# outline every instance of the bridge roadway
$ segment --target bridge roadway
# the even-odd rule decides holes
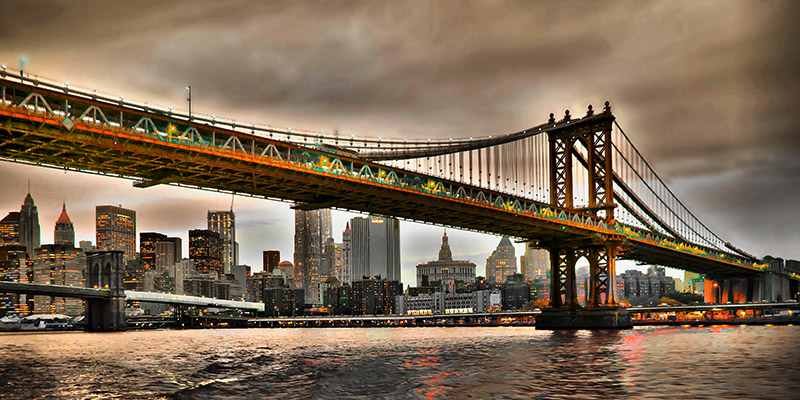
[[[729,310],[737,311],[740,310],[761,310],[777,308],[788,309],[800,309],[800,303],[796,302],[762,302],[760,303],[746,303],[724,304],[714,304],[692,305],[670,306],[640,307],[631,307],[627,308],[628,312],[632,314],[637,314],[659,312],[681,312]]]
[[[252,311],[264,311],[264,304],[260,303],[226,300],[211,298],[147,292],[125,290],[126,301],[135,301],[190,306],[237,309]],[[104,300],[110,298],[110,289],[87,288],[55,285],[49,285],[0,281],[0,293],[15,293],[59,297],[76,298],[88,300]]]
[[[294,202],[299,209],[337,208],[388,216],[574,247],[619,245],[618,256],[649,264],[663,265],[718,276],[756,276],[768,270],[768,265],[730,253],[701,246],[613,221],[609,223],[584,211],[563,208],[506,193],[387,166],[359,158],[355,153],[332,150],[311,141],[306,147],[279,140],[281,132],[267,130],[268,137],[242,132],[255,130],[229,121],[225,126],[213,118],[204,120],[117,99],[106,98],[27,78],[22,84],[8,75],[0,78],[0,160],[4,160],[135,179],[139,187],[166,184],[230,192]],[[614,119],[609,112],[553,124],[551,129],[589,125]]]

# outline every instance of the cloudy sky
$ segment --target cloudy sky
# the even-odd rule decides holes
[[[193,86],[193,111],[272,125],[385,137],[464,137],[517,131],[545,121],[549,113],[578,110],[610,100],[619,124],[673,191],[717,234],[751,253],[800,259],[800,119],[797,111],[800,89],[799,2],[685,1],[575,2],[493,1],[467,2],[320,2],[142,1],[135,2],[7,0],[0,2],[0,63],[17,68],[20,54],[28,55],[26,71],[82,87],[177,109],[186,108],[184,86]],[[187,230],[205,226],[205,211],[230,207],[231,197],[169,186],[135,190],[127,181],[0,162],[0,213],[19,209],[28,179],[40,213],[43,243],[52,242],[52,227],[65,199],[79,239],[94,240],[94,205],[119,204],[137,211],[138,231],[158,231],[187,238]],[[277,249],[291,261],[293,217],[288,204],[236,197],[235,204],[242,261],[259,269],[261,250]],[[414,282],[414,264],[436,257],[441,228],[404,222],[401,226],[404,283]],[[454,256],[476,262],[479,274],[499,238],[474,233],[450,231]],[[351,214],[334,213],[336,240]]]

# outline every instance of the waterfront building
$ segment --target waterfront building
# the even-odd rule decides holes
[[[230,273],[231,267],[238,264],[238,244],[236,240],[235,215],[233,211],[208,211],[207,218],[208,230],[218,233],[220,238],[222,257],[223,270],[226,274]]]
[[[123,262],[125,263],[136,258],[136,215],[135,211],[116,206],[106,205],[96,206],[96,235],[97,249],[102,250],[114,250],[123,251]]]
[[[514,274],[508,275],[502,287],[502,310],[521,310],[526,308],[531,299],[530,298],[531,288],[529,283],[525,280],[523,274]]]
[[[361,280],[365,277],[369,277],[379,275],[389,280],[401,282],[401,270],[399,220],[391,218],[373,216],[368,218],[357,217],[350,220],[351,234],[351,281]]]
[[[395,297],[395,306],[396,314],[405,315],[438,315],[472,313],[480,313],[489,311],[491,309],[500,308],[500,292],[494,292],[488,290],[481,290],[467,293],[447,293],[439,292],[417,296],[403,295],[399,295]],[[494,308],[492,302],[492,294],[494,293]]]
[[[523,274],[526,280],[545,279],[549,275],[550,263],[549,253],[547,250],[534,248],[531,243],[526,243],[526,250],[520,261],[522,274]]]
[[[40,227],[39,223],[38,210],[29,191],[20,210],[19,219],[19,226],[20,244],[26,247],[27,254],[31,257],[40,245]]]
[[[684,274],[684,285],[685,291],[692,293],[700,294],[704,294],[705,283],[705,279],[701,274],[685,271]]]
[[[298,316],[302,315],[305,305],[305,297],[304,290],[299,288],[283,287],[264,289],[264,296],[263,300],[265,308],[265,312],[268,317],[277,317]]]
[[[327,293],[324,304],[335,315],[353,315],[353,291],[352,287],[349,283],[345,283],[340,286],[332,286],[327,288],[326,293]]]
[[[195,229],[189,231],[189,257],[194,263],[195,270],[200,273],[207,274],[217,274],[217,276],[223,274],[222,253],[222,245],[218,233],[210,230]]]
[[[270,273],[276,268],[278,268],[280,261],[280,252],[276,250],[267,250],[263,252],[263,271]]]
[[[75,239],[75,233],[73,224],[66,211],[65,202],[62,205],[62,211],[56,222],[54,232],[54,243],[67,246],[74,247]]]
[[[156,243],[167,240],[167,236],[163,234],[155,232],[141,232],[139,242],[140,246],[139,257],[143,264],[145,271],[155,270],[156,266]]]
[[[532,280],[530,284],[531,292],[531,301],[545,301],[549,302],[550,298],[550,278],[540,278]]]
[[[617,281],[622,283],[621,294],[620,299],[630,300],[640,298],[646,298],[661,297],[668,293],[673,292],[675,288],[673,278],[665,276],[664,267],[650,267],[646,275],[639,271],[633,270],[629,270],[617,277]]]
[[[331,215],[330,209],[322,209],[318,210],[295,210],[294,264],[295,276],[300,286],[305,289],[306,302],[312,302],[319,298],[318,287],[324,275],[323,256],[325,243],[332,236]]]
[[[381,279],[380,275],[376,277],[353,282],[352,286],[353,290],[353,315],[360,315],[394,314],[395,296],[402,294],[402,284],[395,280]]]
[[[511,242],[508,237],[503,236],[496,249],[486,261],[486,277],[489,283],[504,283],[507,276],[517,273],[515,250]]]
[[[35,250],[33,264],[33,272],[34,278],[33,283],[49,285],[84,287],[86,262],[82,251],[72,246],[49,244],[41,246]],[[36,313],[52,313],[65,314],[71,316],[80,316],[83,312],[83,303],[81,299],[47,296],[34,296],[34,309]]]
[[[447,280],[452,281],[454,285],[474,282],[476,275],[476,265],[468,261],[452,260],[452,253],[445,230],[442,239],[438,260],[420,264],[416,266],[417,287],[422,287],[424,278],[427,277],[428,285],[436,285],[437,282],[442,282]]]

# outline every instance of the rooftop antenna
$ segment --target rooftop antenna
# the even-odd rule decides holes
[[[232,197],[231,201],[230,212],[233,212],[233,208],[235,196],[235,191],[233,194],[232,192]]]
[[[28,186],[27,184],[28,188],[28,194],[30,194],[30,178],[28,178]]]

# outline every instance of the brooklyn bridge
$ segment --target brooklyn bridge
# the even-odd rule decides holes
[[[242,123],[214,116],[194,115],[142,104],[11,71],[0,71],[0,160],[132,179],[140,189],[162,184],[225,192],[292,202],[297,209],[337,208],[514,237],[549,251],[551,262],[551,306],[559,318],[581,311],[601,310],[604,318],[619,318],[615,279],[615,260],[622,259],[703,273],[713,284],[720,302],[782,301],[798,292],[800,265],[777,258],[753,256],[714,233],[671,191],[637,149],[614,116],[610,102],[578,112],[543,113],[542,123],[514,132],[484,136],[426,140],[342,135]],[[589,292],[586,309],[579,307],[575,285],[575,263],[584,256],[590,265]]]

